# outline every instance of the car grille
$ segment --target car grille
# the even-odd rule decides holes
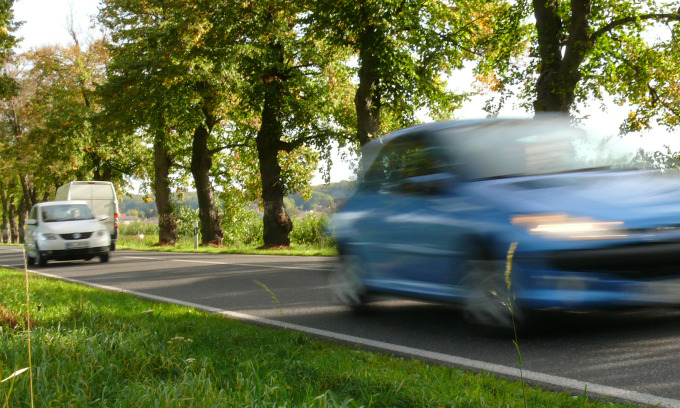
[[[60,233],[61,238],[65,240],[74,240],[89,239],[92,234],[92,232],[84,232],[82,233],[61,234]]]
[[[680,276],[680,241],[679,242],[643,243],[607,248],[583,250],[563,251],[554,252],[549,254],[549,259],[553,266],[560,270],[591,272],[609,272],[630,279],[643,279],[670,276]]]

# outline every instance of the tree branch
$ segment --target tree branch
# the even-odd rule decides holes
[[[680,118],[680,110],[679,110],[669,103],[661,99],[658,93],[657,89],[650,84],[647,84],[653,104],[655,105],[659,103],[671,112],[676,117]]]
[[[231,149],[239,147],[248,147],[248,143],[238,143],[234,144],[226,145],[211,149],[208,150],[209,155],[211,156],[217,153],[227,149]]]
[[[601,36],[610,32],[615,28],[640,20],[665,20],[680,21],[680,13],[654,13],[652,14],[646,14],[638,16],[631,16],[616,20],[611,22],[594,32],[590,37],[591,43],[595,43]]]

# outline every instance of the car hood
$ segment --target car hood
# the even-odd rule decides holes
[[[487,200],[491,201],[515,214],[530,213],[562,213],[579,216],[588,216],[602,220],[623,221],[630,227],[654,225],[680,224],[680,175],[663,173],[659,171],[598,171],[590,172],[528,177],[522,177],[482,181],[478,183],[479,192]]]
[[[93,232],[100,230],[104,230],[106,227],[96,220],[82,220],[78,221],[71,221],[55,222],[43,223],[40,229],[45,232],[49,232],[57,234],[63,234]]]

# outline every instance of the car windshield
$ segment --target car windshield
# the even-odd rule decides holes
[[[486,179],[582,171],[596,169],[626,169],[651,167],[651,163],[639,151],[625,144],[619,138],[609,138],[555,122],[523,120],[525,121],[500,121],[467,128],[463,132],[458,128],[445,129],[439,132],[454,157],[459,158],[465,167],[465,172],[470,179]]]
[[[81,220],[89,220],[94,219],[94,215],[88,206],[83,204],[67,204],[63,205],[55,205],[45,206],[41,208],[43,222],[57,222]]]

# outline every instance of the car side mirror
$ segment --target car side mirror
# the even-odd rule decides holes
[[[97,219],[102,222],[108,220],[109,218],[109,216],[105,215],[101,215],[97,216]]]
[[[38,224],[37,219],[27,219],[25,222],[26,225],[36,225]]]

